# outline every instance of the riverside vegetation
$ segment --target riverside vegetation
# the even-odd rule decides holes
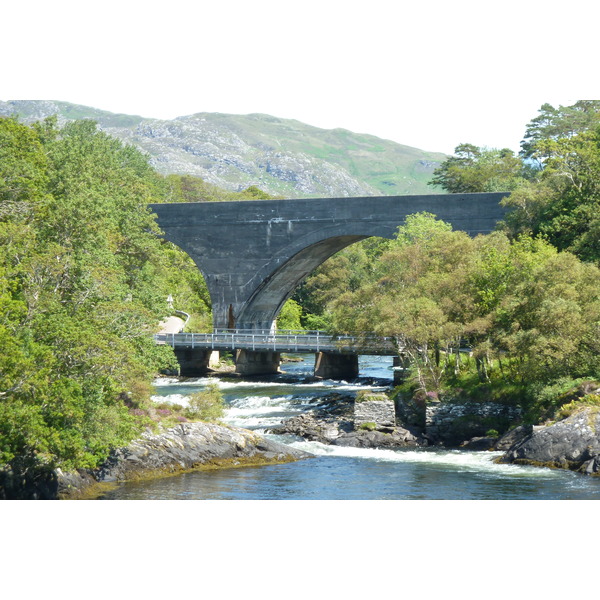
[[[562,410],[577,411],[598,401],[580,390],[597,390],[600,368],[600,102],[584,101],[567,108],[544,105],[527,129],[521,155],[463,144],[435,172],[431,183],[451,192],[511,190],[505,202],[514,209],[498,232],[473,239],[426,213],[410,216],[394,240],[369,239],[352,246],[327,261],[301,285],[280,316],[280,328],[320,328],[335,332],[371,331],[395,338],[409,366],[409,378],[394,392],[415,403],[461,400],[520,404],[526,423],[535,424],[560,419]],[[232,195],[191,176],[157,174],[143,154],[98,130],[92,121],[76,121],[59,128],[55,118],[27,125],[14,118],[0,118],[0,401],[0,463],[25,479],[47,469],[97,468],[114,448],[122,447],[148,429],[203,415],[176,413],[151,403],[151,380],[158,372],[176,366],[171,348],[154,344],[151,335],[169,312],[166,296],[176,297],[177,307],[193,315],[188,328],[199,331],[210,329],[210,302],[204,281],[190,258],[162,238],[147,205],[152,202],[232,199]],[[269,197],[253,186],[235,195],[236,199]]]

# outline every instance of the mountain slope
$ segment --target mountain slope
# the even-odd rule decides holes
[[[426,184],[435,168],[446,158],[444,154],[427,152],[369,135],[355,133],[342,129],[325,130],[296,121],[261,114],[235,115],[216,113],[200,113],[171,120],[148,119],[138,116],[117,114],[65,102],[43,101],[0,101],[0,115],[17,114],[24,121],[38,120],[57,113],[60,122],[83,118],[95,119],[104,131],[148,153],[155,168],[162,173],[190,174],[229,190],[241,190],[253,184],[271,194],[287,197],[331,197],[433,193]]]

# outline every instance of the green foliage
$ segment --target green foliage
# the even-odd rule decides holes
[[[251,186],[240,192],[234,192],[225,190],[209,183],[198,177],[187,175],[183,175],[171,174],[164,177],[158,184],[161,189],[165,202],[202,202],[225,201],[257,200],[270,199],[275,197],[261,190],[256,186]]]
[[[532,119],[528,125],[521,145],[522,149],[521,155],[528,159],[535,159],[541,167],[543,163],[544,156],[539,147],[539,142],[570,138],[582,132],[594,129],[600,124],[600,100],[580,100],[571,106],[554,108],[551,104],[546,103],[540,108],[538,116]]]
[[[561,377],[579,377],[599,372],[598,345],[598,324],[600,320],[600,271],[592,265],[583,263],[571,254],[558,251],[543,239],[523,236],[513,241],[501,233],[473,239],[438,222],[430,214],[412,216],[399,231],[398,237],[380,257],[377,266],[356,290],[341,293],[329,304],[334,316],[334,330],[341,332],[370,331],[393,338],[410,361],[412,377],[424,393],[444,390],[464,372],[473,374],[474,380],[459,382],[474,394],[478,384],[494,387],[512,398],[515,382],[522,389],[535,383],[548,383]],[[470,356],[462,356],[460,346],[470,346]]]
[[[367,402],[372,401],[387,401],[388,399],[387,395],[382,393],[374,393],[369,390],[362,390],[358,392],[357,391],[355,399],[355,403]]]
[[[600,177],[600,129],[560,140],[538,144],[537,148],[544,147],[544,152],[552,154],[546,160],[544,170],[541,177],[546,195],[540,199],[542,206],[534,208],[538,218],[531,223],[532,232],[539,232],[549,239],[557,248],[571,250],[585,260],[600,261],[600,186],[598,182]],[[506,202],[510,206],[521,206],[523,201],[518,195]]]
[[[505,204],[513,210],[506,220],[510,233],[515,236],[521,233],[541,234],[558,249],[571,251],[583,260],[600,263],[600,151],[600,101],[579,101],[574,106],[555,109],[549,105],[544,105],[539,116],[530,123],[522,148],[522,156],[538,165],[535,180],[515,191],[505,200]]]
[[[513,238],[521,234],[541,235],[558,249],[571,251],[585,261],[600,262],[600,123],[600,100],[577,101],[573,106],[555,108],[548,104],[542,106],[538,115],[528,124],[519,158],[510,150],[485,149],[468,144],[458,145],[454,154],[437,168],[429,184],[453,193],[497,191],[511,191],[510,195],[503,203],[513,210],[507,217],[507,230]]]
[[[59,130],[54,119],[28,127],[13,119],[0,119],[0,352],[0,462],[28,468],[37,463],[65,469],[96,466],[114,446],[123,445],[140,433],[147,422],[129,410],[149,401],[151,379],[159,370],[176,365],[171,347],[155,345],[151,337],[160,321],[171,312],[165,298],[172,293],[191,314],[208,315],[206,286],[191,260],[175,247],[162,241],[148,203],[162,201],[162,181],[141,153],[98,131],[93,121],[74,122]]]
[[[524,183],[528,170],[522,161],[509,149],[494,149],[480,148],[470,144],[461,144],[455,148],[455,155],[449,158],[435,169],[429,185],[440,187],[450,193],[469,193],[503,191],[509,191],[517,188]]]
[[[295,300],[289,299],[284,304],[277,318],[277,328],[280,330],[293,330],[297,331],[302,329],[301,319],[302,315],[302,308]]]
[[[600,395],[596,394],[590,394],[581,399],[572,401],[566,404],[562,405],[556,414],[556,419],[559,420],[567,418],[585,409],[592,409],[594,413],[600,412]]]
[[[189,406],[185,413],[188,418],[196,420],[207,421],[214,421],[223,417],[225,409],[224,398],[217,384],[209,383],[205,390],[191,395],[189,399]]]

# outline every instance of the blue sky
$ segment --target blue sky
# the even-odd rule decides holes
[[[63,100],[113,111],[166,119],[204,111],[242,114],[260,112],[298,120],[323,128],[340,127],[389,139],[426,150],[451,153],[457,144],[467,142],[490,147],[509,147],[517,151],[526,126],[544,102],[567,105],[578,99],[599,98],[597,79],[590,82],[596,56],[594,22],[589,13],[592,2],[570,1],[568,12],[512,0],[497,4],[464,0],[427,2],[308,0],[302,2],[174,0],[166,2],[127,0],[84,3],[71,0],[22,0],[3,8],[3,21],[11,24],[0,38],[3,59],[0,100],[27,99]]]

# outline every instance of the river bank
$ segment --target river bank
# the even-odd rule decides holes
[[[90,497],[96,490],[104,490],[107,484],[175,475],[201,469],[205,470],[284,463],[309,458],[311,454],[278,443],[252,432],[235,427],[212,423],[197,422],[180,424],[160,434],[147,433],[124,448],[115,450],[100,468],[90,474],[95,482],[91,484],[88,476],[81,477],[82,488],[73,475],[60,477],[57,496],[61,498]]]
[[[200,422],[181,424],[157,434],[147,432],[124,448],[115,449],[98,469],[90,470],[84,469],[66,473],[59,470],[41,472],[28,480],[16,479],[8,470],[2,473],[2,486],[7,499],[91,499],[123,482],[145,480],[176,475],[197,470],[210,470],[284,463],[309,458],[311,454],[281,444],[250,431],[228,425]]]
[[[496,461],[501,464],[512,464],[568,470],[587,475],[600,476],[600,412],[596,407],[584,405],[565,419],[544,426],[518,425],[499,435],[476,435],[462,439],[455,434],[446,438],[447,431],[436,421],[430,421],[431,426],[422,428],[394,419],[390,400],[383,394],[363,396],[371,402],[359,402],[350,395],[331,394],[322,398],[309,410],[286,420],[280,426],[272,428],[268,432],[280,435],[294,435],[306,440],[337,446],[378,449],[386,448],[397,449],[435,446],[439,448],[504,452]],[[476,432],[482,416],[490,413],[488,405],[459,405],[444,406],[444,411],[425,411],[430,415],[442,414],[442,422],[447,423],[453,419],[461,420],[456,430],[465,434]],[[392,412],[386,423],[376,423],[381,408],[372,409],[361,423],[356,420],[360,409],[364,415],[364,404],[387,406]],[[512,411],[513,418],[519,411]]]
[[[117,450],[98,472],[57,473],[53,486],[57,497],[59,480],[61,497],[101,498],[270,499],[375,499],[381,497],[403,499],[462,499],[596,498],[600,491],[596,477],[583,477],[581,473],[597,476],[600,423],[592,406],[562,421],[544,426],[511,426],[509,433],[501,436],[470,435],[489,425],[490,411],[479,404],[446,406],[446,402],[432,403],[426,420],[415,426],[415,413],[399,408],[392,424],[385,410],[369,415],[368,402],[361,402],[358,427],[355,418],[356,399],[373,400],[372,396],[393,396],[387,375],[391,368],[383,357],[364,358],[362,378],[354,382],[314,381],[309,361],[288,363],[283,374],[267,378],[243,379],[220,374],[204,378],[163,378],[155,381],[155,402],[185,405],[189,396],[216,383],[225,397],[227,408],[223,425],[192,423],[157,434],[147,433],[128,448]],[[458,431],[466,437],[449,440],[446,423],[453,419],[460,423]],[[560,448],[563,455],[540,455],[540,449]],[[198,447],[187,458],[190,443]],[[312,460],[298,460],[310,454]]]
[[[276,471],[269,469],[198,479],[198,485],[212,487],[220,480],[227,490],[226,497],[358,498],[366,499],[379,497],[380,489],[386,488],[386,497],[413,497],[410,491],[404,491],[414,472],[424,484],[418,497],[444,498],[481,497],[489,498],[570,497],[580,497],[580,491],[573,492],[572,487],[582,486],[596,498],[595,478],[583,477],[567,468],[557,469],[561,459],[542,465],[553,469],[540,468],[541,461],[505,460],[508,451],[548,428],[523,425],[519,408],[479,402],[464,403],[428,402],[419,415],[415,404],[400,402],[391,387],[392,362],[384,357],[361,357],[360,376],[355,382],[313,381],[311,359],[305,358],[282,366],[282,374],[270,378],[238,380],[223,377],[157,382],[157,399],[183,404],[187,396],[216,380],[228,404],[226,422],[257,431],[291,446],[301,448],[316,455],[317,459],[288,466],[277,473],[285,474],[285,481],[278,479],[276,488],[269,484]],[[386,394],[395,400],[396,408],[395,428],[383,423],[379,430],[363,420],[362,426],[354,424],[354,405],[357,395]],[[371,475],[363,475],[363,467],[370,464],[390,480],[391,490],[383,482],[375,484]],[[595,464],[590,456],[580,453],[584,460],[575,466],[590,475]],[[195,497],[221,498],[219,489],[200,493],[196,485],[189,492]],[[461,483],[456,489],[447,479],[446,468],[452,469]],[[347,490],[328,487],[332,475],[337,482],[347,480]],[[443,478],[432,487],[428,484],[431,470]],[[238,480],[250,485],[250,489],[236,493]],[[322,459],[326,478],[321,481],[318,475]],[[172,490],[164,490],[156,493],[168,497]],[[409,479],[397,480],[403,472]],[[588,441],[593,439],[594,431],[590,430]],[[443,491],[444,481],[448,481],[448,489]],[[470,490],[472,475],[474,488]]]

